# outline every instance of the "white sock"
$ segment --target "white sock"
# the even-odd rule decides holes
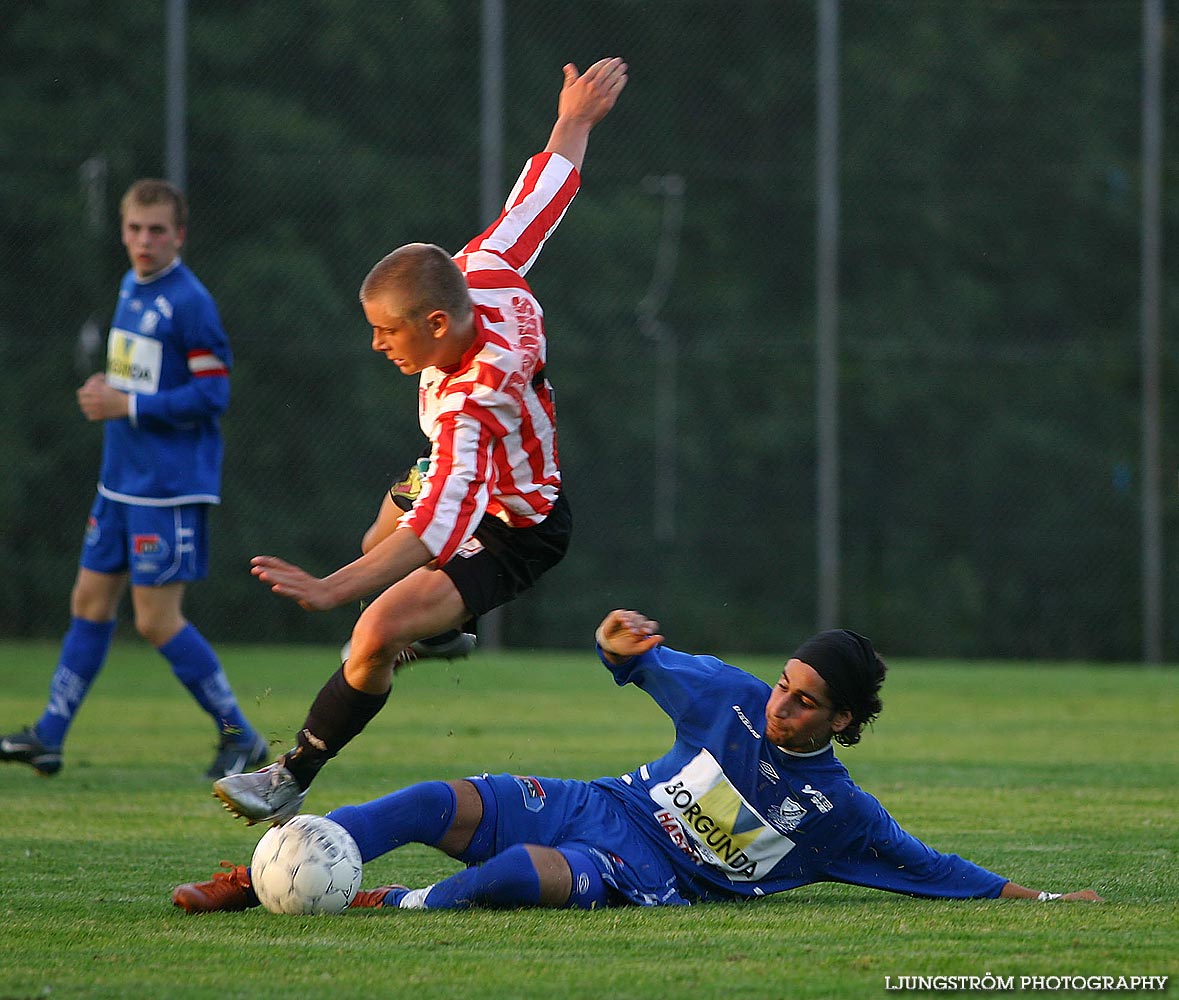
[[[411,890],[405,894],[399,902],[398,907],[405,909],[421,909],[425,908],[425,900],[433,885],[424,888]]]

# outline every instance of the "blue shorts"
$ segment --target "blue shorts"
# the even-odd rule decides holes
[[[110,574],[129,572],[132,585],[153,587],[202,579],[207,574],[208,552],[207,504],[194,504],[171,507],[151,507],[126,504],[97,495],[88,518],[80,563],[82,567],[95,572]]]
[[[486,804],[490,795],[497,811],[494,844],[489,845],[488,857],[519,843],[577,850],[589,857],[611,892],[613,904],[672,905],[688,903],[679,893],[674,870],[657,848],[637,832],[619,802],[592,782],[502,774],[470,779]]]

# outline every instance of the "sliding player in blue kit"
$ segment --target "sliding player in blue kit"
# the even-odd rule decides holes
[[[114,636],[119,605],[130,584],[136,631],[169,663],[174,674],[216,726],[218,746],[206,776],[217,778],[256,766],[269,756],[268,745],[244,717],[214,650],[181,610],[187,584],[205,577],[208,557],[208,508],[219,503],[223,447],[218,418],[228,405],[231,350],[212,296],[179,257],[187,235],[188,208],[183,192],[165,180],[146,178],[131,184],[120,204],[122,241],[132,265],[122,280],[109,335],[106,372],[92,374],[77,391],[78,406],[86,420],[103,423],[104,442],[98,493],[91,508],[70,603],[71,616],[42,716],[25,730],[0,737],[0,761],[26,763],[41,775],[55,775],[62,768],[62,745],[75,717],[106,660]]]
[[[585,908],[620,905],[669,905],[759,897],[819,882],[842,882],[921,897],[1100,901],[1093,890],[1058,893],[1024,887],[956,855],[939,853],[901,829],[879,802],[856,785],[833,752],[832,742],[851,747],[882,709],[879,693],[887,669],[867,638],[846,630],[822,631],[798,648],[773,686],[714,657],[681,653],[664,646],[655,622],[633,611],[612,611],[596,633],[599,656],[619,685],[633,683],[648,693],[675,723],[676,741],[667,754],[619,777],[586,782],[504,774],[417,784],[362,805],[346,806],[327,814],[353,835],[365,863],[409,842],[431,845],[470,867],[429,887],[388,886],[360,892],[352,906],[439,909],[536,906]],[[176,886],[172,902],[189,912],[244,909],[257,904],[246,866],[226,866],[208,882]]]

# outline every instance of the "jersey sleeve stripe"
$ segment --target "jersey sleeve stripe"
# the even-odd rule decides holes
[[[579,185],[575,175],[567,178],[558,191],[542,212],[537,215],[521,233],[518,242],[521,249],[530,249],[527,259],[518,267],[522,274],[526,274],[541,251],[545,243],[561,222],[578,190]]]
[[[210,350],[189,350],[187,357],[188,368],[194,377],[223,376],[228,376],[228,369],[224,362]]]
[[[440,457],[439,464],[429,474],[429,488],[402,521],[415,532],[440,564],[445,564],[472,533],[487,506],[488,492],[486,486],[488,479],[489,431],[478,420],[444,420],[435,453]],[[463,475],[456,471],[465,466],[470,470]],[[476,433],[463,433],[473,427]]]
[[[515,288],[532,294],[531,288],[521,275],[517,271],[510,269],[481,269],[466,272],[467,283],[469,287],[476,290],[497,290],[507,288]]]
[[[554,154],[538,154],[527,162],[499,218],[478,237],[468,243],[461,253],[471,253],[478,249],[485,249],[498,254],[514,269],[525,274],[538,255],[548,237],[561,221],[579,187],[579,177],[571,163]]]

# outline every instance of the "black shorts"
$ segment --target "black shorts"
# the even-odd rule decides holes
[[[495,516],[485,515],[473,535],[480,545],[465,544],[442,569],[451,579],[471,614],[477,617],[507,603],[532,586],[547,571],[560,561],[568,549],[572,528],[571,510],[565,496],[561,493],[546,519],[538,525],[524,528],[512,528]]]

